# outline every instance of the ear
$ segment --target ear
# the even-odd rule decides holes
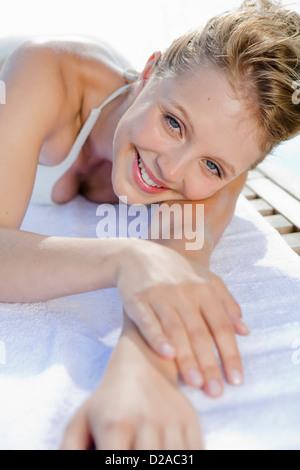
[[[143,70],[140,74],[136,84],[135,93],[136,98],[142,90],[145,85],[150,78],[152,74],[153,69],[155,65],[161,56],[161,52],[159,51],[155,51],[148,60]]]

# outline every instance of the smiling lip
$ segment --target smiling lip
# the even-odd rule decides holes
[[[157,194],[170,189],[165,187],[159,188],[149,185],[143,180],[138,162],[138,158],[140,157],[136,149],[135,152],[135,156],[133,164],[133,173],[134,179],[139,188],[146,192],[150,194]],[[144,166],[146,171],[149,176],[153,181],[155,183],[161,186],[163,186],[161,182],[156,179],[149,169],[148,169],[143,161]]]

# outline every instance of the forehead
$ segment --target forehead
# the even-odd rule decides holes
[[[252,118],[250,107],[236,95],[224,73],[212,67],[199,67],[195,72],[185,73],[173,78],[160,78],[153,81],[153,96],[158,100],[168,103],[172,106],[176,104],[185,110],[194,131],[194,143],[200,142],[211,155],[215,154],[226,160],[233,161],[238,173],[243,172],[259,159],[261,155],[258,135],[257,122]]]

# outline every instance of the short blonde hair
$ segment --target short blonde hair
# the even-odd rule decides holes
[[[287,10],[278,3],[271,2],[267,0],[245,0],[238,9],[218,15],[211,19],[203,29],[192,31],[176,40],[172,44],[164,53],[156,65],[153,76],[173,76],[188,71],[195,70],[195,66],[210,64],[225,72],[227,78],[238,96],[247,100],[254,112],[262,138],[260,139],[262,155],[262,159],[278,144],[295,136],[300,132],[300,104],[296,104],[292,98],[295,94],[295,82],[300,79],[300,17],[296,12]]]

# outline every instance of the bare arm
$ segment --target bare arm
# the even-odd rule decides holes
[[[76,414],[68,426],[62,444],[63,450],[81,450],[88,449],[93,441],[96,448],[102,450],[143,450],[202,449],[203,445],[201,436],[200,425],[197,415],[182,393],[177,388],[177,380],[178,370],[175,361],[167,360],[160,357],[151,350],[132,321],[125,314],[122,334],[110,360],[100,386]],[[196,263],[208,265],[212,251],[233,214],[236,201],[245,180],[245,175],[239,181],[222,191],[224,195],[218,194],[204,202],[206,214],[205,244],[201,252],[188,251],[188,258]],[[185,240],[165,240],[161,239],[156,242],[185,254]],[[160,260],[156,258],[156,262],[160,265]],[[178,264],[174,267],[180,269]],[[213,377],[214,369],[211,373]]]
[[[33,233],[1,228],[0,233],[0,302],[37,302],[74,294],[92,291],[116,286],[116,279],[119,263],[124,252],[128,252],[132,248],[133,241],[129,239],[89,239],[54,237],[49,237]]]
[[[18,230],[21,224],[29,203],[34,182],[40,152],[44,142],[56,129],[62,112],[68,105],[64,80],[59,60],[55,52],[47,47],[33,47],[30,41],[19,47],[7,60],[1,72],[0,77],[6,84],[6,104],[0,106],[0,283],[0,302],[35,302],[102,288],[113,286],[118,260],[124,244],[128,248],[129,240],[72,239],[56,237],[48,237]]]
[[[140,332],[125,313],[122,334],[110,360],[100,386],[91,397],[76,414],[70,423],[65,434],[62,446],[64,450],[79,449],[87,449],[93,440],[97,449],[151,450],[190,449],[201,449],[203,444],[197,415],[182,393],[177,388],[178,369],[175,361],[166,360],[156,355],[142,337]],[[202,252],[188,252],[188,258],[194,262],[208,264],[212,250],[232,217],[236,200],[244,182],[244,176],[239,182],[226,189],[224,196],[218,194],[204,202],[207,216],[206,220],[205,243]],[[165,240],[161,239],[157,242],[185,254],[184,240]],[[162,266],[164,261],[155,257],[156,263]],[[174,269],[181,269],[180,263],[176,262]],[[123,394],[118,393],[122,388]],[[221,216],[215,216],[216,212]]]
[[[25,43],[14,51],[6,61],[0,75],[6,86],[6,104],[0,106],[0,227],[5,227],[17,229],[20,227],[29,203],[33,187],[40,153],[44,142],[55,129],[61,113],[61,109],[67,105],[67,98],[58,59],[54,53],[49,50],[36,49]]]
[[[64,122],[63,116],[78,103],[74,98],[70,106],[70,89],[74,91],[74,85],[66,82],[59,54],[52,47],[36,45],[29,41],[18,48],[8,57],[0,74],[0,79],[6,83],[6,104],[0,106],[0,296],[1,302],[35,302],[98,289],[115,286],[117,267],[123,251],[127,251],[132,244],[132,240],[107,240],[48,237],[19,230],[30,200],[40,153],[44,145]]]
[[[179,203],[182,207],[187,204],[192,206],[193,214],[195,218],[195,209],[197,204],[203,204],[205,217],[204,220],[204,244],[202,250],[186,250],[186,244],[188,240],[183,235],[182,239],[175,239],[172,236],[167,240],[160,237],[156,242],[162,245],[167,246],[175,250],[190,260],[204,266],[209,267],[211,255],[214,249],[233,216],[237,200],[243,188],[247,178],[247,171],[225,186],[211,197],[202,201],[168,201],[166,204],[170,205]],[[173,223],[172,228],[174,233],[176,228]]]
[[[218,348],[226,373],[229,382],[236,385],[242,383],[242,365],[235,338],[235,332],[244,335],[249,334],[249,330],[241,320],[241,311],[239,306],[230,294],[222,280],[208,271],[212,252],[233,216],[237,200],[244,186],[248,173],[244,173],[205,201],[179,201],[184,212],[185,205],[191,205],[193,218],[196,218],[196,204],[204,204],[204,238],[202,250],[186,250],[187,240],[184,235],[179,239],[175,239],[176,223],[180,225],[184,222],[173,219],[171,225],[171,238],[163,239],[164,223],[170,223],[170,220],[162,218],[159,223],[158,213],[163,210],[164,202],[152,221],[155,225],[159,224],[160,236],[156,243],[172,249],[184,256],[200,276],[210,280],[210,291],[201,294],[209,298],[218,297],[218,302],[204,301],[200,307],[207,323],[193,321],[187,310],[192,310],[191,302],[186,302],[186,313],[182,322],[173,318],[164,323],[164,327],[169,331],[173,344],[177,344],[177,355],[176,359],[178,368],[187,383],[192,385],[204,383],[206,392],[212,396],[220,395],[222,388],[222,374],[215,356],[211,336],[213,336]],[[168,201],[168,207],[178,203],[178,201]],[[151,230],[148,236],[151,240]],[[192,355],[197,360],[192,360]]]
[[[203,446],[200,425],[197,414],[187,398],[177,387],[177,370],[174,363],[162,359],[148,347],[133,323],[125,316],[123,329],[121,337],[111,357],[100,386],[78,411],[68,426],[62,444],[62,450],[88,450],[93,442],[97,450],[201,450]]]

